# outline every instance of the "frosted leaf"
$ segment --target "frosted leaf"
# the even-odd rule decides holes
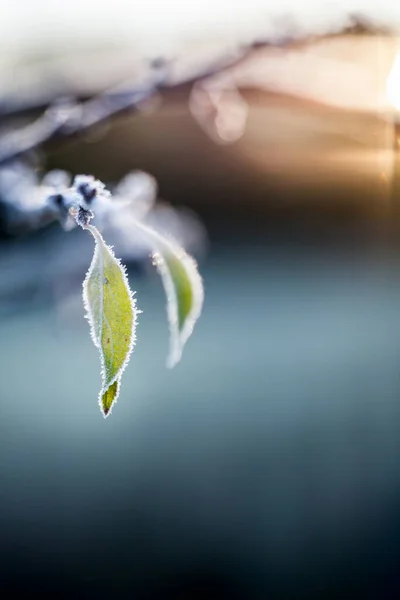
[[[114,190],[113,194],[115,201],[121,201],[129,202],[136,218],[141,219],[152,209],[155,203],[158,191],[157,180],[147,173],[142,171],[133,171],[123,178]]]
[[[167,298],[167,313],[170,330],[170,350],[166,366],[172,368],[180,361],[184,347],[193,330],[195,324],[201,313],[204,299],[204,292],[202,279],[198,271],[196,261],[174,242],[162,236],[157,232],[140,223],[136,223],[137,227],[147,239],[153,248],[153,261],[161,276]]]
[[[129,360],[136,338],[135,334],[137,313],[136,304],[129,286],[124,267],[115,256],[111,248],[106,245],[101,235],[94,226],[87,225],[84,227],[91,232],[95,240],[95,249],[93,259],[83,285],[83,298],[88,320],[91,328],[91,336],[100,353],[101,365],[102,385],[99,397],[99,403],[103,414],[106,418],[119,395],[121,377]]]

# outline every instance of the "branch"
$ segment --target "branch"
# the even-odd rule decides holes
[[[256,48],[267,45],[267,43],[254,43],[238,51],[233,58],[218,59],[211,67],[203,68],[194,75],[179,77],[173,75],[173,64],[164,64],[162,60],[155,62],[152,67],[156,74],[147,84],[136,89],[121,91],[120,87],[108,91],[84,102],[60,101],[52,105],[34,122],[26,126],[6,134],[0,140],[0,167],[24,154],[36,149],[44,143],[58,139],[68,139],[106,121],[112,117],[139,109],[143,102],[154,97],[162,91],[179,87],[183,85],[192,85],[197,82],[206,79],[242,62]]]
[[[154,76],[147,84],[136,89],[121,91],[121,87],[115,88],[86,101],[80,102],[55,102],[32,124],[4,135],[0,142],[0,167],[5,164],[37,148],[46,142],[58,139],[66,140],[104,122],[110,118],[126,112],[138,110],[143,102],[157,96],[160,92],[184,85],[192,85],[222,73],[227,69],[235,67],[246,60],[253,50],[268,46],[281,47],[296,43],[304,43],[304,37],[295,35],[289,28],[287,32],[271,41],[261,40],[239,47],[233,56],[219,58],[210,66],[198,70],[196,74],[177,78],[173,76],[173,69],[178,66],[172,60],[168,63],[163,60],[154,61],[151,66]],[[369,31],[378,32],[358,16],[353,16],[349,23],[348,30],[363,34]],[[26,106],[22,112],[26,113]],[[331,36],[336,34],[330,31]]]
[[[143,101],[153,97],[159,90],[161,83],[160,79],[156,78],[143,88],[127,92],[111,91],[82,103],[60,102],[50,107],[33,123],[5,135],[0,141],[0,166],[19,157],[24,154],[37,148],[45,142],[61,138],[69,138],[105,121],[106,120],[127,110],[137,109]]]

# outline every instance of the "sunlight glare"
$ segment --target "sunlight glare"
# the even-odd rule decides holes
[[[390,72],[387,80],[386,89],[387,97],[389,102],[396,110],[400,110],[400,53],[398,53],[396,57],[392,68]]]

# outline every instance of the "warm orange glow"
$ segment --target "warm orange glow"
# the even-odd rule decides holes
[[[386,88],[387,96],[389,102],[395,109],[400,111],[400,52],[396,58],[387,80]]]

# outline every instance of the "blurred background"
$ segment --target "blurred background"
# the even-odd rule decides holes
[[[73,136],[67,128],[26,153],[0,165],[0,546],[0,588],[4,597],[183,599],[397,598],[400,591],[400,310],[399,179],[396,102],[398,71],[392,71],[399,47],[400,8],[395,0],[375,2],[207,2],[81,2],[0,1],[0,158],[36,133],[28,127],[50,107],[80,106],[111,89],[123,96],[154,87],[143,102]],[[167,371],[168,329],[162,283],[127,231],[110,233],[109,241],[126,264],[140,310],[137,346],[123,379],[120,400],[105,422],[96,403],[100,380],[98,354],[91,341],[81,299],[81,284],[93,254],[93,242],[81,231],[64,232],[58,223],[46,224],[31,218],[37,183],[52,168],[93,175],[112,186],[132,170],[146,171],[158,184],[158,207],[164,229],[171,229],[198,261],[206,293],[203,313],[176,369]],[[28,181],[8,176],[22,166],[28,170]]]

